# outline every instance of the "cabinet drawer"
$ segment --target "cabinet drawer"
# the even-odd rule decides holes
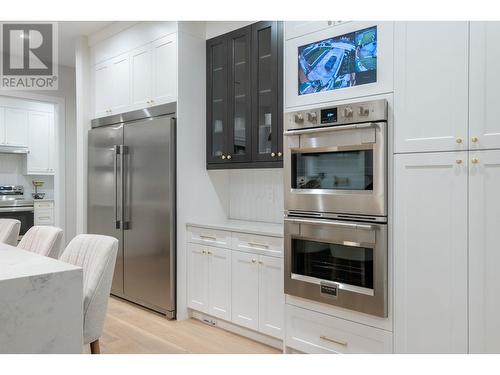
[[[283,239],[279,237],[265,236],[235,232],[232,232],[232,248],[235,250],[256,253],[270,256],[281,257],[283,256]]]
[[[54,206],[54,202],[50,201],[45,201],[41,202],[35,202],[34,205],[35,209],[41,209],[45,208],[52,209]]]
[[[231,233],[226,231],[204,228],[200,227],[188,226],[188,242],[202,244],[219,247],[227,248],[231,248]]]
[[[392,333],[387,331],[367,326],[315,312],[288,305],[286,307],[286,345],[291,348],[307,353],[323,354],[330,353],[361,354],[373,354],[392,353]]]
[[[53,209],[40,209],[36,208],[34,214],[34,224],[37,225],[52,225],[54,222],[54,214]]]

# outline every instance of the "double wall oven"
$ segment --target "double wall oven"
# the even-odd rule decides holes
[[[287,113],[285,119],[285,221],[285,293],[382,317],[387,316],[387,265],[388,261],[387,218],[387,100],[378,100],[317,108]]]

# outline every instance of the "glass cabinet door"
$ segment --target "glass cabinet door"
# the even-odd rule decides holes
[[[251,73],[250,66],[251,26],[232,32],[228,38],[229,72],[229,96],[228,101],[229,105],[228,142],[227,159],[234,161],[251,161],[251,92],[250,83]]]
[[[207,125],[207,162],[224,162],[227,158],[227,105],[228,107],[227,98],[227,79],[228,75],[227,62],[227,40],[220,38],[216,38],[211,40],[207,47]]]
[[[281,56],[278,55],[282,47],[279,43],[278,22],[269,22],[265,21],[252,25],[253,69],[252,76],[253,90],[253,113],[254,117],[253,148],[254,154],[253,159],[259,161],[277,161],[282,159],[281,141],[279,139],[281,136],[282,108],[278,94],[278,88],[282,81],[280,78],[281,71],[278,60]]]

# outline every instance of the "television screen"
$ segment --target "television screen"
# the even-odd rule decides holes
[[[298,47],[298,94],[301,95],[361,85],[376,82],[377,60],[377,27],[375,26]]]

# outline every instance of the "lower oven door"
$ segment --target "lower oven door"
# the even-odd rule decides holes
[[[387,225],[358,222],[297,218],[285,218],[285,293],[291,295],[337,306],[381,317],[387,317],[387,261],[388,256],[387,239]]]
[[[25,207],[0,207],[0,218],[5,219],[15,219],[21,221],[20,231],[19,235],[22,236],[34,225],[34,206],[27,206]]]

